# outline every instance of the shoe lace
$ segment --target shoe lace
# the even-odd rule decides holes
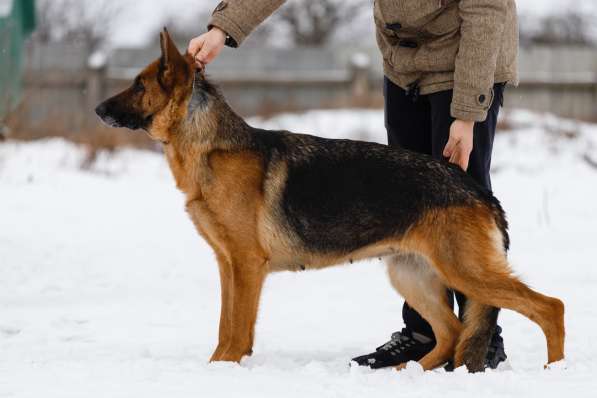
[[[412,336],[411,332],[405,328],[398,332],[396,332],[391,335],[391,339],[380,347],[379,350],[386,351],[400,352],[405,349],[413,346],[417,344],[417,342]]]

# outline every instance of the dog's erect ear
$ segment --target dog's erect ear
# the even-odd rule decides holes
[[[175,44],[169,35],[168,30],[164,27],[163,31],[160,34],[160,43],[162,55],[160,59],[162,80],[165,84],[169,86],[173,85],[176,81],[178,75],[187,76],[187,62],[178,50]]]
[[[162,55],[161,59],[164,65],[168,65],[172,61],[178,56],[179,57],[181,56],[175,44],[171,38],[168,31],[166,27],[164,27],[162,32],[160,32],[160,43]]]

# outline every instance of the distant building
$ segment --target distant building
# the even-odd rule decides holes
[[[9,110],[19,102],[21,90],[21,78],[23,69],[24,57],[24,44],[25,40],[35,27],[35,0],[0,0],[0,119]]]

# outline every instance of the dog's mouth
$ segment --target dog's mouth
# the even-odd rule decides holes
[[[101,119],[102,123],[109,127],[114,128],[118,128],[122,127],[118,121],[112,117],[111,116],[107,116],[101,117],[100,115],[100,121]]]
[[[153,120],[154,114],[151,114],[145,117],[134,114],[124,114],[116,116],[112,113],[107,111],[105,105],[101,105],[96,109],[96,113],[105,125],[112,128],[126,128],[132,130],[137,130],[141,129],[148,132]]]
[[[141,129],[147,131],[152,119],[147,119],[147,118],[140,120],[136,118],[126,118],[122,120],[116,119],[115,117],[107,115],[108,116],[101,117],[102,122],[109,127],[114,128],[126,128],[132,130],[137,130]]]

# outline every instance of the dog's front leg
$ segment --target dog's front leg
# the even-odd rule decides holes
[[[222,253],[217,253],[217,257],[219,269],[221,289],[221,307],[219,327],[219,338],[218,345],[211,357],[210,362],[222,360],[222,356],[227,350],[230,344],[232,333],[232,319],[233,297],[234,292],[233,273],[232,266]]]
[[[233,262],[232,266],[233,276],[233,298],[230,342],[226,350],[220,355],[219,360],[239,362],[244,355],[251,355],[254,338],[254,331],[261,291],[266,274],[266,261],[262,258],[254,257],[252,258],[247,258],[243,261]]]

